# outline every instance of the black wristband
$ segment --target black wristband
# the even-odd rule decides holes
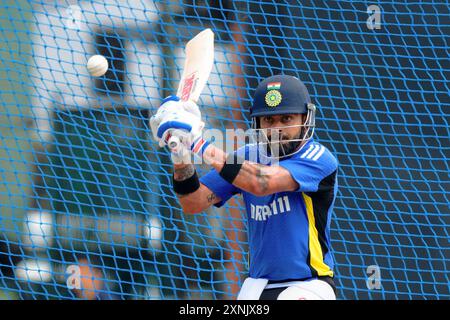
[[[200,184],[198,176],[196,170],[193,175],[189,178],[185,180],[181,181],[179,181],[175,180],[173,175],[173,188],[176,194],[184,195],[189,194],[194,192],[200,188]]]
[[[237,153],[233,153],[227,157],[226,161],[224,165],[219,174],[223,179],[232,184],[241,169],[242,165],[244,161],[235,154]]]

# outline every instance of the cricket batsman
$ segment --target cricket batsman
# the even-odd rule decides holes
[[[316,107],[311,101],[307,88],[298,78],[286,75],[276,75],[263,80],[256,89],[251,108],[252,128],[259,138],[256,144],[248,144],[229,155],[202,137],[203,124],[199,107],[192,101],[183,102],[173,96],[166,98],[150,122],[153,135],[162,147],[166,145],[172,136],[178,137],[181,142],[177,150],[171,150],[171,156],[174,163],[173,188],[185,213],[199,213],[213,205],[220,207],[234,195],[241,194],[245,203],[248,231],[249,253],[249,275],[242,285],[238,299],[251,300],[255,299],[336,300],[333,269],[334,263],[330,245],[330,222],[337,191],[337,160],[327,148],[314,140],[315,116]],[[201,157],[212,168],[209,173],[199,178],[191,161],[191,154]]]

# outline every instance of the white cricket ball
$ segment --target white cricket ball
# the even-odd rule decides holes
[[[90,74],[95,77],[99,77],[104,75],[108,69],[108,62],[106,58],[104,56],[100,55],[95,55],[91,57],[90,57],[87,63],[87,68]]]

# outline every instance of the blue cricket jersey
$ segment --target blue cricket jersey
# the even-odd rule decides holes
[[[298,190],[291,192],[282,192],[260,197],[240,189],[224,180],[214,169],[199,180],[222,200],[216,206],[220,207],[235,194],[242,193],[246,208],[248,225],[249,255],[249,276],[255,278],[263,278],[276,281],[313,278],[319,276],[333,276],[334,261],[330,249],[330,223],[333,206],[337,190],[337,160],[326,147],[310,139],[299,152],[288,158],[280,159],[279,165],[288,170],[299,185]],[[247,146],[237,151],[239,155],[248,157],[256,146]],[[258,156],[256,162],[261,163]]]

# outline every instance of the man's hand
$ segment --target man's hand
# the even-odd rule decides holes
[[[201,121],[201,114],[197,105],[191,101],[180,101],[178,97],[171,96],[165,99],[155,115],[151,117],[150,122],[152,133],[155,140],[158,141],[161,147],[166,145],[171,136],[177,136],[186,149],[189,150],[194,140],[200,137],[205,123]],[[185,150],[174,150],[178,153],[184,153]]]

